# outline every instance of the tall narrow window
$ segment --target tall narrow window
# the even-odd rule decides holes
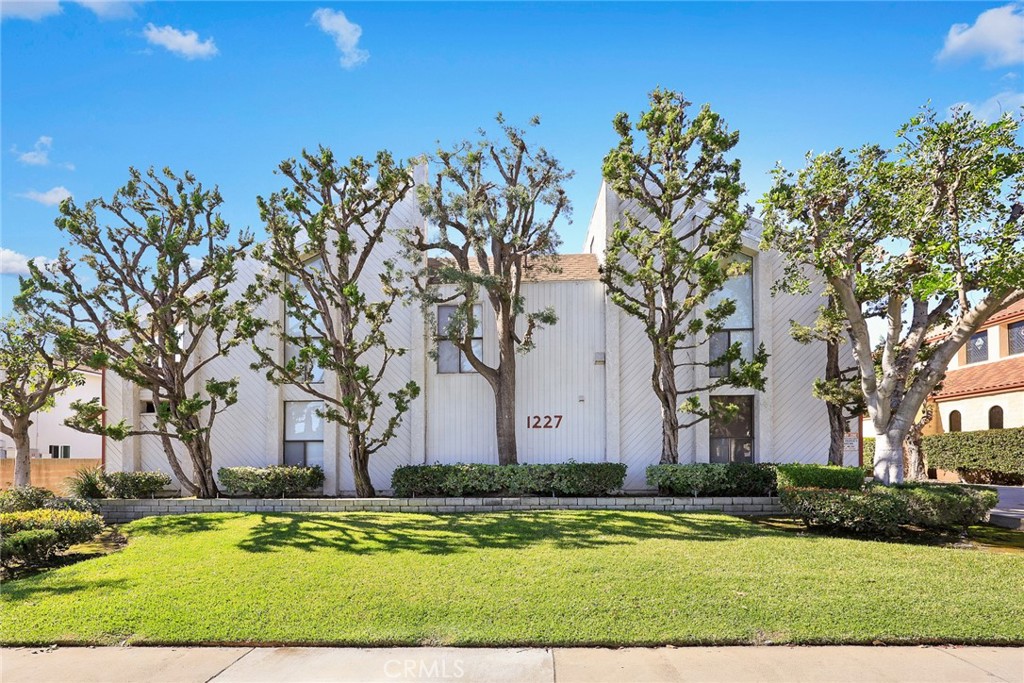
[[[728,298],[735,302],[735,312],[724,321],[724,329],[713,334],[710,340],[709,357],[713,360],[723,356],[733,344],[739,343],[741,348],[741,357],[745,360],[752,358],[754,341],[753,268],[752,257],[744,254],[737,254],[730,260],[747,265],[746,272],[729,279],[721,290],[710,297],[708,302],[709,308]],[[710,378],[724,377],[729,374],[731,364],[726,363],[719,365],[712,365],[709,369]]]
[[[313,358],[301,358],[302,345],[288,341],[285,349],[286,361],[295,360],[305,372],[304,376],[309,379],[310,383],[322,383],[324,375],[323,371]],[[287,336],[298,337],[305,336],[302,322],[292,315],[291,311],[286,311],[286,320],[285,331]],[[306,268],[322,268],[322,262],[319,258],[306,264]],[[308,291],[303,291],[303,298],[308,305],[312,305],[312,298]],[[293,276],[289,276],[290,282],[294,285],[301,287]],[[310,339],[317,339],[320,337],[308,329]]]
[[[987,361],[989,357],[988,352],[988,333],[986,329],[973,335],[969,340],[966,346],[966,364]]]
[[[950,412],[948,419],[949,423],[949,432],[958,432],[962,431],[961,414],[957,409]]]
[[[465,353],[446,336],[451,319],[456,314],[458,307],[454,305],[439,305],[437,312],[438,366],[438,373],[446,374],[469,373],[475,372]],[[482,354],[483,341],[482,334],[482,306],[478,304],[473,306],[473,316],[475,323],[471,344],[474,354],[479,358]]]
[[[990,408],[988,415],[988,429],[1003,429],[1004,422],[1003,409],[999,406],[994,406]]]
[[[716,396],[709,399],[716,413],[721,413],[724,407],[731,405],[736,407],[735,417],[731,420],[727,421],[719,417],[712,417],[710,424],[710,463],[747,462],[754,462],[754,398],[751,394],[745,396]]]
[[[323,430],[323,420],[316,412],[324,407],[321,401],[286,401],[285,406],[284,464],[290,466],[323,466],[324,461]]]
[[[1008,354],[1012,355],[1024,353],[1024,321],[1008,324]]]

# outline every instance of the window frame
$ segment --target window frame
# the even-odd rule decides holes
[[[756,396],[752,394],[732,394],[730,395],[711,395],[710,400],[738,402],[742,401],[749,404],[749,420],[748,420],[750,436],[718,436],[714,434],[715,429],[714,416],[709,421],[708,462],[713,463],[719,463],[724,461],[713,459],[716,450],[715,446],[717,442],[728,441],[729,458],[725,463],[742,462],[757,463],[756,448],[757,444],[756,405]],[[737,442],[749,442],[749,459],[739,459],[735,458]],[[738,421],[735,420],[724,425],[725,429]]]
[[[1007,355],[1015,355],[1024,354],[1024,320],[1013,322],[1007,324]],[[1014,351],[1014,340],[1015,338],[1013,333],[1015,329],[1020,331],[1017,337],[1020,340],[1018,349]]]
[[[962,413],[958,410],[952,410],[947,417],[949,433],[957,433],[962,432]],[[955,418],[955,424],[954,421],[954,416]]]
[[[450,375],[473,374],[478,374],[476,370],[470,365],[464,351],[441,332],[440,327],[442,318],[440,310],[448,308],[457,310],[460,304],[438,304],[435,312],[436,316],[435,339],[438,346],[438,356],[436,366],[436,374]],[[440,347],[444,344],[450,344],[458,355],[458,370],[442,370],[441,361],[442,355]],[[473,304],[473,317],[478,322],[470,341],[471,346],[475,342],[479,342],[479,347],[482,355],[483,345],[483,327],[482,323],[483,311],[482,304]]]
[[[988,430],[1004,429],[1005,413],[1001,405],[992,405],[988,411]],[[998,425],[993,423],[998,422]]]
[[[990,359],[988,333],[988,329],[976,332],[970,337],[965,345],[965,365],[973,364],[987,361]],[[976,338],[985,340],[983,345],[984,353],[984,357],[972,359],[971,355],[972,349],[972,344]]]
[[[730,348],[734,342],[733,333],[749,333],[750,343],[750,357],[741,359],[748,361],[752,359],[756,342],[757,311],[756,282],[755,274],[756,262],[755,256],[742,251],[737,251],[727,260],[745,259],[749,264],[749,269],[740,277],[749,278],[749,294],[750,327],[724,327],[708,337],[709,363],[714,361],[718,356],[712,357],[710,351],[716,336],[725,334],[727,340],[726,349]],[[726,377],[733,369],[733,362],[721,365],[708,365],[709,378],[718,379]],[[725,285],[718,291],[724,295]],[[739,304],[737,299],[727,296],[722,298],[731,298]],[[708,301],[711,306],[719,302]],[[737,278],[728,278],[727,282]]]
[[[48,450],[51,459],[71,459],[71,449],[70,445],[60,445],[52,444],[48,446]]]
[[[310,369],[310,375],[307,383],[312,385],[325,383],[324,368],[320,368],[314,360]],[[283,344],[284,361],[286,365],[292,358],[296,358],[301,347],[285,338]],[[295,336],[290,333],[294,328],[287,303],[282,301],[284,312],[284,330],[285,336]],[[304,297],[308,295],[308,289],[303,286],[300,279],[292,275],[287,275],[289,285],[304,292]],[[316,266],[320,258],[314,258],[305,262],[303,266]],[[322,335],[309,338],[323,340]]]
[[[282,448],[282,464],[286,466],[296,466],[309,467],[309,443],[321,443],[321,468],[325,459],[324,442],[324,436],[322,432],[319,438],[289,438],[290,426],[288,419],[288,404],[318,404],[323,405],[323,401],[313,400],[284,400],[282,408],[283,421]],[[288,454],[289,444],[302,444],[302,462],[299,466],[288,462]],[[320,416],[320,429],[323,433],[326,420]]]
[[[709,338],[709,350],[714,344],[715,337],[719,335],[726,335],[727,341],[725,348],[728,350],[734,342],[732,335],[735,333],[749,333],[751,342],[751,351],[753,350],[754,338],[754,327],[748,328],[731,328],[720,330],[712,334]],[[719,365],[708,365],[709,378],[717,379],[725,377],[732,371],[734,362],[738,364],[740,359],[736,361]],[[749,361],[751,358],[741,358],[741,360]],[[713,362],[715,358],[709,359]]]

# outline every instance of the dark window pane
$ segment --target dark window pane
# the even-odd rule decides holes
[[[1003,409],[999,406],[993,406],[989,411],[988,421],[989,423],[989,429],[1003,429]]]
[[[729,450],[730,448],[731,439],[725,438],[719,438],[713,437],[710,441],[710,457],[709,459],[711,463],[725,463],[729,462],[730,454]]]
[[[958,410],[953,410],[949,415],[949,432],[959,432],[962,430],[961,419],[961,414]]]
[[[1008,354],[1019,354],[1024,353],[1024,321],[1020,322],[1014,323],[1008,326]]]
[[[738,462],[753,463],[753,439],[733,439],[733,445],[731,457],[731,462]]]
[[[305,442],[284,442],[284,464],[287,466],[305,466]]]
[[[988,331],[983,331],[977,333],[971,337],[966,346],[966,363],[974,363],[988,360]]]
[[[439,337],[444,337],[447,333],[447,328],[450,319],[456,310],[456,306],[446,305],[444,306],[439,306],[437,313],[437,332]]]

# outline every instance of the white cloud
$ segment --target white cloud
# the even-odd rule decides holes
[[[1014,3],[1002,7],[991,9],[981,13],[973,25],[963,24],[954,24],[947,34],[944,45],[936,58],[941,61],[945,60],[964,59],[980,56],[985,59],[985,65],[990,68],[1024,63],[1024,6]]]
[[[325,8],[315,10],[312,17],[322,31],[333,37],[335,44],[342,54],[340,61],[341,66],[346,69],[351,69],[367,61],[370,55],[369,51],[358,48],[358,42],[362,33],[362,29],[359,25],[349,21],[343,12]]]
[[[54,206],[73,195],[64,186],[56,186],[44,192],[40,192],[33,190],[17,195],[20,197],[28,199],[47,206]]]
[[[34,261],[38,267],[43,265],[48,261],[43,257],[39,257],[31,258],[7,248],[0,248],[0,274],[7,275],[29,275],[29,269],[28,265],[29,261]]]
[[[53,139],[49,136],[40,136],[34,144],[33,151],[19,152],[16,147],[12,150],[18,154],[18,160],[22,163],[30,165],[45,166],[50,163],[49,157],[49,153],[52,148]]]
[[[0,3],[0,18],[7,19],[11,18],[38,21],[46,17],[61,13],[61,8],[58,0],[23,0],[19,1],[3,0]]]
[[[950,109],[961,107],[968,109],[981,119],[991,122],[1001,117],[1003,113],[1009,112],[1020,115],[1020,108],[1024,106],[1024,92],[1011,91],[1007,90],[999,93],[979,103],[961,102],[953,105]]]
[[[144,35],[149,43],[162,47],[188,60],[212,58],[219,53],[212,37],[208,38],[204,41],[200,41],[197,32],[190,30],[183,32],[171,26],[158,27],[149,22],[144,29]]]
[[[100,19],[126,19],[135,17],[135,11],[133,6],[137,2],[134,0],[73,0],[78,4],[89,9]]]

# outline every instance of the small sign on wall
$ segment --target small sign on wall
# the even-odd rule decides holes
[[[858,466],[860,462],[861,452],[861,441],[859,429],[859,421],[851,421],[851,426],[854,426],[854,430],[845,432],[843,447],[843,464],[847,466]]]

